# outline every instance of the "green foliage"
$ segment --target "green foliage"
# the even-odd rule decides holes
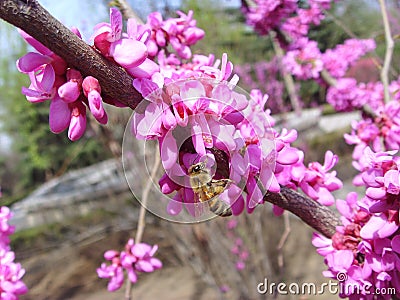
[[[194,11],[194,17],[197,21],[197,26],[205,31],[206,35],[194,48],[194,53],[209,55],[209,53],[214,53],[219,59],[225,51],[228,55],[228,58],[235,64],[249,63],[269,59],[273,53],[271,51],[272,47],[268,38],[261,38],[254,33],[245,23],[243,16],[239,9],[223,7],[219,2],[208,0],[203,1],[193,0],[183,1],[183,10],[187,11],[190,9]]]

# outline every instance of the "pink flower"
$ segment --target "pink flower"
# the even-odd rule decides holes
[[[340,200],[337,201],[337,207],[342,216],[341,219],[343,226],[338,226],[336,232],[331,239],[326,238],[319,235],[314,235],[313,240],[313,244],[318,248],[317,252],[325,257],[325,262],[328,266],[328,270],[323,272],[324,276],[332,278],[338,279],[343,287],[341,297],[352,297],[356,299],[362,299],[366,290],[371,292],[372,288],[400,288],[396,267],[400,262],[400,257],[397,251],[398,234],[395,233],[399,230],[398,217],[394,220],[391,220],[391,213],[387,211],[384,213],[372,213],[369,209],[371,202],[368,197],[364,197],[357,201],[357,193],[351,193],[347,196],[346,201]],[[354,290],[346,289],[346,285],[353,285],[355,284],[360,287],[361,294],[359,296]],[[370,159],[386,161],[381,155],[374,158],[371,155]]]
[[[276,134],[264,120],[271,119],[264,111],[266,96],[258,95],[254,102],[247,100],[245,96],[236,92],[233,88],[233,82],[215,82],[213,78],[224,79],[231,74],[231,67],[224,54],[222,61],[221,69],[201,67],[204,71],[203,77],[181,81],[174,81],[159,90],[157,84],[146,79],[136,79],[134,84],[147,100],[133,117],[132,132],[140,139],[158,139],[162,163],[166,173],[159,182],[162,191],[167,194],[178,191],[166,208],[171,215],[179,214],[184,206],[192,216],[196,216],[195,205],[196,199],[189,184],[187,171],[193,163],[206,160],[218,170],[218,165],[210,151],[217,149],[225,153],[229,159],[226,171],[233,182],[219,198],[230,204],[233,214],[240,214],[246,206],[247,212],[252,212],[257,204],[263,203],[263,193],[268,190],[278,192],[280,187],[274,176],[275,157],[274,142],[270,139]],[[298,159],[297,155],[283,146],[279,151],[280,159],[287,164],[294,163]],[[242,189],[236,185],[243,180],[246,184],[247,194],[245,198],[242,194]],[[227,174],[216,172],[212,177],[219,178],[228,178]],[[257,183],[257,176],[266,188],[260,189]],[[290,136],[289,141],[295,140]],[[184,202],[183,206],[177,202]],[[204,75],[212,77],[207,79]],[[178,147],[185,144],[183,148]]]
[[[307,39],[302,39],[301,48],[288,51],[282,61],[287,71],[294,75],[299,79],[305,80],[308,79],[316,79],[321,75],[319,75],[323,68],[323,64],[321,60],[321,54],[318,47],[317,43],[314,41],[310,41]]]
[[[356,108],[353,104],[355,101],[359,102],[358,100],[362,92],[358,89],[356,80],[353,78],[342,78],[338,80],[336,85],[329,88],[327,94],[327,102],[333,106],[337,111],[350,111]],[[361,106],[366,103],[357,104]]]
[[[58,94],[59,96],[64,102],[69,103],[76,101],[80,95],[82,82],[82,77],[79,71],[73,69],[69,69],[67,72],[67,79],[69,80],[58,88]]]
[[[344,44],[338,45],[333,49],[328,49],[322,56],[322,60],[324,64],[324,68],[335,78],[340,78],[344,76],[349,67],[355,63],[358,59],[367,53],[375,49],[376,47],[374,40],[370,39],[365,40],[357,39],[350,39],[346,40]]]
[[[14,252],[10,251],[10,241],[9,237],[15,230],[14,226],[9,225],[8,223],[12,215],[8,207],[4,206],[0,208],[0,288],[0,299],[18,299],[18,296],[26,293],[28,290],[22,279],[25,273],[25,271],[19,263],[14,262],[15,256]]]
[[[135,244],[131,238],[125,246],[125,251],[121,251],[121,264],[128,272],[129,279],[134,283],[137,279],[136,272],[152,272],[162,267],[162,262],[153,256],[159,247],[155,246],[151,247],[150,245],[143,243]]]
[[[75,141],[81,138],[85,131],[86,127],[86,108],[83,104],[82,102],[76,101],[71,106],[71,117],[69,125],[68,136],[70,140]]]
[[[189,11],[187,15],[180,11],[177,11],[179,18],[172,18],[164,20],[159,12],[154,12],[149,15],[145,26],[151,30],[150,39],[145,43],[149,50],[149,55],[154,58],[161,50],[166,49],[168,45],[171,45],[180,58],[187,59],[191,58],[192,54],[190,47],[204,37],[204,31],[196,26],[196,22],[193,18],[193,11]]]
[[[242,10],[245,14],[247,24],[254,27],[255,31],[262,35],[267,34],[270,30],[274,29],[280,25],[286,18],[296,11],[297,7],[297,1],[291,0],[275,1],[277,0],[256,0],[251,6],[247,6],[247,2],[242,2]]]
[[[239,272],[240,271],[244,270],[246,265],[245,264],[244,262],[239,260],[236,264],[236,268]]]
[[[105,252],[104,257],[106,260],[111,261],[111,265],[106,265],[106,263],[102,263],[101,267],[97,269],[98,277],[103,278],[110,279],[108,286],[108,291],[114,291],[119,289],[123,285],[124,279],[124,270],[127,272],[129,280],[133,283],[137,283],[137,272],[152,272],[162,267],[161,261],[153,257],[158,248],[157,246],[153,246],[143,243],[135,244],[132,238],[130,239],[125,246],[125,250],[120,252],[113,250],[109,250]]]
[[[323,166],[317,162],[310,163],[300,183],[300,188],[310,197],[318,201],[324,205],[330,205],[334,204],[334,198],[331,192],[339,189],[342,187],[342,183],[336,176],[336,171],[328,172],[337,163],[338,159],[337,155],[334,155],[331,151],[327,151],[325,155],[325,161]]]
[[[25,73],[29,74],[31,81],[29,88],[23,87],[22,92],[27,98],[27,100],[33,103],[40,102],[50,99],[54,96],[55,91],[53,88],[55,81],[55,74],[54,69],[51,64],[52,60],[50,57],[42,55],[38,53],[28,53],[17,61],[17,67],[19,71]]]
[[[91,76],[88,76],[83,80],[82,85],[84,95],[88,98],[89,106],[91,112],[98,122],[102,124],[106,124],[108,120],[107,115],[103,107],[101,93],[101,88],[99,83],[97,79]]]
[[[100,23],[95,28],[95,32],[92,37],[95,47],[106,57],[114,59],[116,63],[127,69],[137,67],[145,61],[148,55],[147,48],[143,41],[140,41],[141,38],[147,39],[143,30],[142,34],[138,34],[136,24],[131,20],[129,24],[129,35],[126,39],[122,33],[122,16],[118,9],[114,8],[110,8],[110,23]]]
[[[69,127],[68,136],[72,141],[76,141],[84,134],[86,127],[86,107],[84,101],[81,97],[82,88],[85,95],[88,99],[87,103],[94,117],[102,124],[107,123],[107,115],[104,110],[102,105],[101,90],[97,80],[92,77],[83,79],[79,71],[68,67],[64,60],[54,54],[48,49],[25,33],[21,33],[28,43],[35,47],[41,53],[29,53],[17,61],[17,66],[20,71],[24,73],[28,73],[31,81],[29,88],[23,88],[21,92],[27,96],[28,101],[33,102],[41,102],[50,99],[49,122],[50,130],[55,133],[60,133]],[[79,30],[74,29],[75,33],[80,36]]]

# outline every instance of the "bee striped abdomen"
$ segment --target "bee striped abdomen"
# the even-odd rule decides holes
[[[214,198],[208,201],[210,211],[219,216],[224,217],[230,216],[232,215],[232,211],[229,205],[223,201],[218,199],[217,197]]]

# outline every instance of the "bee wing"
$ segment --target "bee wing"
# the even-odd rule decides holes
[[[203,190],[200,190],[196,193],[194,193],[194,215],[195,217],[199,217],[203,215],[205,211],[205,202],[202,200],[204,196]]]

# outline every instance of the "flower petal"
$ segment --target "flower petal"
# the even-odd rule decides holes
[[[68,105],[68,104],[63,101],[60,97],[55,97],[55,98],[51,100],[49,112],[49,120],[50,130],[54,133],[59,133],[63,131],[69,126],[71,118],[71,110]]]
[[[138,66],[144,62],[147,57],[147,47],[141,42],[135,40],[129,39],[122,39],[112,43],[109,50],[110,54],[118,64],[125,68],[133,68]]]
[[[30,52],[25,55],[19,59],[17,61],[16,65],[19,71],[24,73],[28,73],[34,71],[41,66],[46,64],[50,64],[52,60],[49,56],[43,55],[39,53],[31,52]]]

